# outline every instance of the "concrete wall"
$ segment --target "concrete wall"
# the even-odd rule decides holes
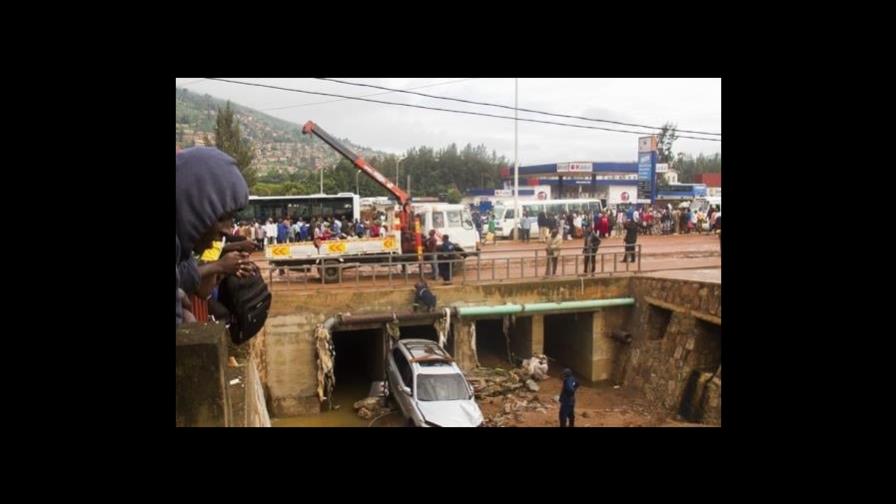
[[[293,315],[269,316],[266,326],[265,343],[265,352],[267,359],[267,386],[271,397],[270,408],[274,417],[285,417],[320,412],[320,405],[316,395],[317,379],[316,353],[314,343],[314,330],[317,324],[322,323],[326,318],[324,314],[311,312],[300,312]]]
[[[678,413],[686,391],[690,392],[688,381],[695,372],[715,372],[721,364],[721,285],[708,283],[648,278],[633,278],[632,292],[637,301],[629,327],[634,339],[629,347],[621,348],[615,371],[617,381],[641,389],[656,408],[673,415]],[[709,399],[705,404],[704,421],[720,423],[721,381],[720,376],[715,384],[710,383],[706,388]],[[656,316],[663,309],[671,313],[667,327],[661,333],[657,331]]]
[[[232,413],[225,375],[225,368],[227,360],[227,342],[229,338],[226,328],[220,324],[201,324],[191,323],[178,326],[176,333],[176,427],[202,427],[207,426],[228,427],[233,424]]]
[[[453,326],[454,339],[453,346],[449,346],[452,354],[458,366],[464,371],[468,371],[478,366],[478,356],[476,353],[476,345],[474,340],[475,330],[475,322],[471,320],[458,320]]]

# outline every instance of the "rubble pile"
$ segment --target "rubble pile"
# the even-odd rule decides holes
[[[508,370],[500,368],[477,368],[465,374],[473,387],[475,395],[478,400],[493,404],[500,402],[502,408],[495,414],[485,418],[483,423],[487,426],[504,427],[512,421],[522,421],[522,414],[528,411],[533,411],[544,414],[559,407],[557,401],[546,398],[537,394],[540,388],[537,382],[547,377],[546,366],[533,359],[532,365],[527,359],[520,368]]]
[[[368,397],[354,403],[353,407],[359,417],[369,420],[394,411],[387,405],[385,397]]]

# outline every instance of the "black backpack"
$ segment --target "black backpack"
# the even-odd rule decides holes
[[[260,274],[243,278],[239,278],[233,275],[226,277],[221,283],[219,289],[219,300],[232,315],[229,330],[232,342],[238,345],[252,338],[261,330],[266,320],[271,303],[272,296]]]

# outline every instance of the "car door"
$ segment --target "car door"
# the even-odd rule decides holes
[[[400,348],[395,347],[392,352],[391,357],[395,365],[390,367],[390,388],[397,403],[406,417],[412,418],[415,414],[416,409],[413,403],[413,379],[410,366]]]
[[[387,377],[390,394],[401,410],[405,412],[406,405],[403,399],[405,394],[401,390],[402,383],[402,379],[400,371],[399,364],[403,358],[400,350],[396,347],[389,353],[389,360],[387,368]]]

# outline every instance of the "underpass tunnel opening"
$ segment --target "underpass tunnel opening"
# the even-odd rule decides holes
[[[721,326],[713,323],[697,319],[695,325],[694,360],[694,368],[703,372],[714,373],[721,364]]]
[[[342,408],[351,408],[355,401],[368,397],[372,382],[384,379],[383,352],[383,329],[368,329],[366,330],[335,331],[332,336],[335,354],[334,365],[335,386],[333,391],[334,399],[334,404],[338,404]]]
[[[409,339],[426,339],[438,342],[438,333],[432,324],[426,324],[422,325],[400,325],[400,340]]]
[[[695,321],[693,350],[689,356],[687,365],[691,370],[683,391],[678,414],[688,421],[698,422],[702,420],[704,415],[708,396],[708,388],[710,381],[717,379],[721,382],[721,326],[713,323],[699,319]]]
[[[485,319],[475,321],[476,329],[476,351],[479,362],[482,367],[488,367],[492,368],[496,367],[507,368],[512,364],[508,359],[507,343],[502,329],[503,325],[502,319]]]
[[[544,316],[544,352],[551,360],[548,374],[559,378],[565,368],[570,368],[578,379],[590,381],[592,352],[592,313],[588,312],[563,314],[550,314]]]

